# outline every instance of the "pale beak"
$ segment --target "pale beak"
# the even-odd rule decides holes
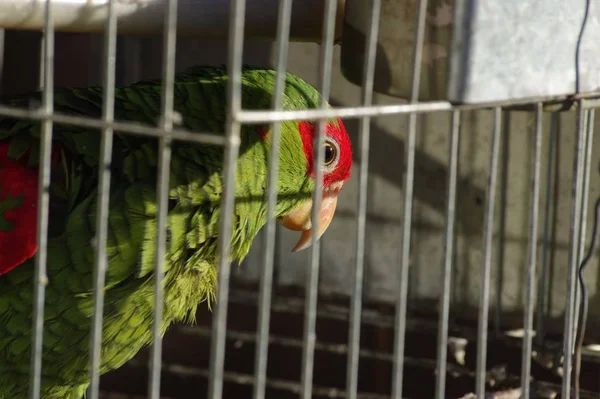
[[[292,251],[293,252],[299,251],[308,248],[311,244],[311,240],[313,232],[311,220],[313,203],[313,199],[309,198],[305,203],[284,217],[280,219],[280,223],[285,227],[291,230],[298,231],[302,231],[302,235]],[[326,231],[334,216],[337,203],[337,197],[343,185],[343,181],[331,185],[323,189],[321,204],[319,215],[318,232],[316,237],[317,241]]]

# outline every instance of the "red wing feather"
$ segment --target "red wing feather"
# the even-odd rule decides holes
[[[37,223],[38,171],[38,165],[32,166],[28,165],[31,151],[27,150],[19,160],[9,158],[8,153],[11,141],[0,142],[0,276],[8,272],[34,256],[38,248],[36,239]],[[59,163],[62,146],[58,144],[53,146],[52,157],[52,164],[56,167]]]
[[[38,179],[38,172],[37,167],[31,167],[27,166],[28,153],[16,162],[8,157],[9,142],[2,142],[0,146],[0,275],[5,274],[28,259],[34,256],[37,250],[36,231]]]

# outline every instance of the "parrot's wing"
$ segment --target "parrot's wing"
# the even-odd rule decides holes
[[[38,176],[41,129],[40,121],[0,117],[0,254],[0,275],[4,274],[33,256],[37,250],[36,235]],[[53,154],[51,188],[51,206],[56,204],[55,198],[63,199],[66,204],[66,216],[97,187],[97,177],[100,160],[101,135],[98,129],[60,123],[53,123],[53,143],[60,143],[60,147],[54,146]],[[201,74],[183,74],[178,77],[177,94],[174,106],[177,111],[185,115],[183,126],[190,130],[222,132],[225,118],[223,75],[216,69],[208,68]],[[145,81],[126,87],[117,88],[115,94],[114,119],[156,126],[161,112],[161,87],[159,81]],[[120,175],[131,184],[139,178],[141,174],[155,173],[156,159],[139,158],[140,154],[148,156],[148,149],[156,146],[156,141],[147,137],[127,135],[114,131],[112,166],[114,179]],[[103,87],[57,89],[54,93],[54,110],[63,114],[98,119],[102,116]],[[4,101],[7,105],[26,109],[41,104],[41,92],[11,97]],[[218,153],[214,163],[222,163],[221,151],[214,148],[202,151],[204,155]],[[52,219],[55,223],[63,214],[53,211]],[[204,81],[203,85],[196,84],[198,80]],[[212,192],[217,198],[221,192]],[[150,270],[141,270],[141,276]]]
[[[0,275],[3,275],[34,256],[38,249],[36,235],[41,126],[40,121],[5,117],[0,119]],[[51,178],[50,189],[52,218],[57,221],[65,217],[78,201],[96,185],[100,148],[100,135],[93,129],[55,123],[53,129],[53,142],[51,152]],[[60,89],[55,92],[55,107],[62,112],[80,116],[101,117],[102,90],[93,88],[88,90]],[[5,102],[9,105],[26,109],[39,101],[40,92],[13,97]],[[120,137],[114,141],[116,147],[123,147],[127,142]],[[50,223],[49,228],[62,225],[60,223]]]

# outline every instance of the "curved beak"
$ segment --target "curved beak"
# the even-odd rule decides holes
[[[292,250],[293,253],[308,248],[311,244],[311,240],[313,233],[311,218],[314,199],[310,198],[302,205],[284,217],[280,219],[280,223],[285,227],[291,230],[298,231],[302,231],[300,239]],[[316,238],[318,240],[326,231],[334,216],[337,203],[338,195],[343,185],[343,181],[331,185],[323,189],[319,217],[318,230]]]

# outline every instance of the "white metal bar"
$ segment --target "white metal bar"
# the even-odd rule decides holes
[[[240,144],[241,125],[237,118],[242,107],[241,90],[241,76],[246,4],[246,0],[233,0],[231,8],[229,27],[229,41],[228,45],[229,53],[229,77],[227,91],[229,103],[226,125],[227,137],[225,152],[223,176],[224,176],[224,192],[221,199],[220,209],[221,213],[219,243],[218,293],[212,320],[212,337],[210,363],[211,377],[209,383],[209,399],[221,399],[222,395],[225,354],[225,343],[230,276],[231,272],[231,264],[229,260],[232,229],[232,214],[234,210],[234,202],[236,167]]]
[[[349,333],[349,349],[347,365],[346,390],[349,399],[357,399],[358,391],[358,376],[359,364],[361,319],[364,276],[366,230],[368,191],[369,156],[370,146],[370,116],[361,118],[360,131],[360,155],[359,188],[357,223],[356,262],[355,266],[353,288],[351,303]],[[372,4],[370,26],[369,31],[365,40],[366,56],[364,60],[362,97],[363,107],[372,105],[377,44],[381,6],[381,0],[373,0]]]
[[[487,351],[487,343],[489,311],[489,298],[493,245],[493,231],[495,211],[500,140],[502,124],[502,109],[499,107],[494,110],[494,126],[488,179],[487,196],[487,206],[484,229],[484,260],[481,278],[480,299],[480,305],[478,323],[477,361],[476,378],[476,394],[479,399],[485,398],[485,383]]]
[[[252,124],[278,121],[301,120],[315,120],[335,118],[358,118],[367,116],[371,117],[378,116],[398,114],[419,113],[438,111],[449,111],[453,109],[452,103],[444,102],[425,102],[421,103],[386,105],[347,107],[338,107],[330,109],[314,109],[287,111],[242,111],[238,116],[239,122]]]
[[[155,267],[155,284],[153,338],[150,356],[150,366],[148,388],[150,399],[160,399],[161,360],[162,356],[162,336],[164,301],[164,265],[168,224],[169,185],[172,141],[171,134],[174,116],[174,79],[175,73],[177,10],[177,0],[168,0],[166,7],[163,38],[163,72],[160,127],[164,130],[163,136],[159,140],[159,152],[156,195],[157,199],[157,229]]]
[[[536,104],[535,119],[535,131],[533,137],[532,173],[531,182],[529,233],[528,265],[525,295],[526,299],[524,321],[524,332],[522,352],[521,381],[521,393],[523,398],[529,398],[530,384],[534,310],[535,302],[535,291],[537,260],[538,238],[539,205],[540,189],[541,150],[542,138],[542,120],[543,116],[542,103]]]
[[[228,37],[227,27],[230,5],[235,0],[179,0],[177,11],[179,16],[177,31],[179,36],[192,36],[215,39],[224,39]],[[98,33],[105,29],[109,0],[53,0],[54,11],[55,31],[62,31],[86,33]],[[139,0],[137,1],[120,1],[115,4],[114,11],[116,15],[119,33],[137,35],[149,35],[162,33],[164,22],[164,10],[168,0]],[[44,28],[44,0],[0,0],[0,28],[13,29],[40,30]],[[296,41],[320,42],[321,37],[322,21],[315,17],[325,8],[322,0],[303,0],[296,3],[293,9],[293,19],[291,23],[291,40]],[[278,0],[250,0],[246,15],[245,37],[253,39],[275,39]],[[335,25],[336,39],[340,38],[343,21],[343,11],[336,15]],[[341,10],[345,1],[337,0]]]
[[[549,263],[548,258],[551,252],[549,239],[551,214],[550,212],[552,200],[551,195],[552,193],[554,165],[554,152],[556,147],[557,137],[558,114],[555,112],[551,114],[549,136],[546,177],[546,187],[544,209],[544,222],[542,242],[541,276],[539,285],[538,304],[538,310],[536,324],[536,342],[539,344],[543,343],[545,335],[545,319],[547,316],[547,286],[549,286]]]
[[[594,250],[598,225],[598,209],[600,202],[596,201],[594,208],[594,220],[592,226],[592,233],[587,253],[584,253],[587,214],[587,210],[589,193],[589,183],[591,168],[591,161],[593,144],[595,109],[587,111],[586,120],[586,125],[587,147],[585,163],[583,196],[582,200],[581,223],[580,252],[578,262],[577,278],[578,282],[577,287],[579,295],[577,300],[575,313],[573,317],[576,321],[574,328],[576,334],[574,339],[573,384],[574,396],[579,399],[580,393],[581,357],[582,348],[585,336],[588,313],[589,301],[589,294],[586,289],[584,274],[585,267],[588,263]]]
[[[255,354],[255,370],[256,382],[254,386],[253,394],[255,399],[265,398],[269,338],[270,316],[276,237],[276,209],[277,193],[276,189],[278,174],[281,122],[274,122],[271,131],[271,144],[267,198],[267,215],[265,244],[260,279],[260,284],[258,324],[258,337]],[[283,105],[283,96],[286,79],[286,72],[292,4],[292,0],[283,0],[279,6],[277,41],[276,58],[276,77],[273,101],[273,110],[281,110]]]
[[[437,360],[436,399],[442,399],[446,398],[445,389],[447,362],[448,336],[449,323],[450,295],[452,276],[452,269],[455,239],[456,199],[458,171],[458,160],[460,124],[460,111],[453,111],[451,123],[449,153],[449,169],[447,199],[446,221],[445,225],[444,252],[443,289],[440,298],[440,309],[438,325]]]
[[[111,166],[113,138],[113,129],[107,126],[101,133],[101,150],[100,159],[101,165],[98,171],[98,200],[96,219],[94,283],[93,294],[94,308],[90,341],[90,384],[88,390],[91,399],[98,399],[99,395],[101,352],[103,329],[104,291],[107,266],[106,250],[108,230]],[[114,8],[115,0],[110,0],[104,41],[104,71],[103,120],[108,124],[112,122],[114,118],[115,83],[116,47],[117,29]]]
[[[149,136],[160,138],[164,135],[164,129],[141,124],[133,122],[116,122],[108,123],[102,120],[84,117],[74,116],[54,112],[51,116],[46,117],[43,111],[37,110],[28,110],[12,107],[4,106],[0,106],[0,116],[4,116],[22,119],[43,120],[47,119],[55,123],[57,123],[99,129],[111,128],[115,131],[119,131],[131,134]],[[174,129],[170,134],[173,140],[178,140],[211,145],[224,145],[226,140],[223,136],[211,133],[187,131],[186,130]]]
[[[54,32],[51,0],[46,0],[45,5],[45,18],[43,36],[43,63],[42,67],[43,75],[43,93],[41,113],[44,115],[41,126],[39,171],[38,186],[38,206],[36,238],[38,247],[35,259],[34,284],[33,333],[32,339],[29,399],[39,399],[41,393],[44,322],[45,288],[48,283],[47,270],[48,219],[49,209],[49,191],[51,172],[51,162],[53,123],[48,117],[53,113],[54,105]]]
[[[585,245],[587,229],[587,221],[590,185],[590,181],[591,163],[593,155],[594,128],[595,118],[595,109],[590,109],[585,111],[585,118],[586,146],[586,151],[584,161],[584,175],[582,199],[581,218],[580,235],[579,260],[583,259],[585,252]]]
[[[5,29],[0,29],[0,94],[2,93],[3,75],[5,60],[4,48],[5,40]]]
[[[534,97],[510,101],[501,101],[464,104],[455,104],[445,101],[427,101],[404,104],[378,105],[367,107],[360,106],[354,107],[336,107],[335,109],[321,110],[308,110],[280,111],[276,112],[270,111],[250,110],[242,111],[238,116],[239,122],[251,124],[291,120],[313,120],[335,118],[359,118],[365,116],[380,116],[397,114],[426,113],[438,111],[493,109],[499,107],[510,109],[515,107],[526,106],[540,102],[546,102],[569,101],[567,97],[562,98],[552,97]],[[587,99],[583,107],[588,108],[598,106],[598,101],[593,98],[600,96],[600,93],[586,94],[579,95],[579,99]]]
[[[335,118],[358,118],[366,116],[379,116],[399,114],[422,113],[428,113],[436,111],[469,110],[492,109],[499,107],[510,109],[518,109],[523,106],[527,106],[541,102],[549,102],[554,103],[562,101],[573,101],[568,97],[544,96],[546,97],[534,97],[523,99],[463,104],[452,103],[445,101],[427,101],[404,104],[378,105],[367,107],[360,106],[354,107],[337,107],[333,109],[321,110],[317,109],[286,111],[276,111],[246,110],[239,113],[237,120],[243,123],[251,124],[291,120],[313,120]],[[576,99],[587,99],[583,106],[587,108],[598,107],[600,92],[595,93],[581,93]]]
[[[301,375],[302,391],[301,395],[302,399],[310,399],[312,395],[312,386],[314,366],[314,353],[316,338],[315,332],[317,311],[319,270],[320,266],[320,253],[321,243],[318,239],[317,234],[311,234],[311,259],[306,282],[304,329],[303,335],[304,343],[302,355],[302,371]],[[323,17],[324,22],[322,34],[324,43],[321,47],[321,53],[319,58],[320,74],[321,110],[327,109],[330,94],[331,80],[331,71],[333,55],[334,25],[337,4],[336,0],[327,0]],[[313,142],[315,181],[315,186],[311,219],[313,232],[318,232],[320,224],[320,209],[322,201],[323,183],[323,171],[321,167],[324,160],[324,143],[326,120],[319,120],[317,134],[314,138]]]
[[[417,122],[417,113],[411,112],[409,118],[406,151],[406,165],[404,191],[404,203],[401,263],[400,264],[398,295],[396,301],[396,318],[394,344],[394,361],[392,375],[392,397],[396,399],[402,399],[406,318],[409,264],[410,258],[410,250],[414,180]],[[420,87],[421,71],[428,0],[420,0],[417,15],[417,20],[413,53],[413,66],[410,101],[413,105],[418,102]]]
[[[579,253],[577,263],[579,265],[584,256],[586,241],[587,223],[589,196],[589,186],[591,162],[593,147],[593,134],[594,128],[590,124],[594,123],[594,109],[586,109],[584,112],[584,130],[586,143],[584,157],[583,172],[584,180],[583,180],[581,213],[580,220],[581,218],[579,245]],[[576,296],[573,304],[574,308],[574,331],[578,330],[579,317],[576,316],[580,313],[581,291],[577,283],[575,290]],[[575,349],[575,341],[574,346]]]
[[[509,176],[509,135],[505,134],[500,145],[501,161],[498,178],[499,182],[497,203],[498,208],[498,221],[495,244],[496,245],[496,254],[495,258],[496,264],[496,289],[494,301],[493,328],[497,337],[502,333],[502,322],[503,308],[502,294],[504,286],[504,266],[506,242],[507,208],[508,201],[507,196]],[[502,123],[504,132],[509,132],[511,125],[511,112],[504,112],[502,118]]]
[[[577,112],[577,138],[574,153],[573,180],[572,195],[572,204],[570,234],[569,259],[569,269],[567,277],[567,296],[565,306],[563,353],[564,357],[563,368],[562,397],[569,398],[571,393],[571,378],[572,368],[574,339],[575,335],[574,323],[575,317],[574,313],[575,309],[574,303],[576,296],[575,292],[577,281],[576,275],[579,264],[579,246],[581,219],[581,200],[583,193],[583,176],[584,158],[586,151],[584,110],[580,100],[580,105]]]
[[[258,111],[244,110],[237,112],[236,121],[243,124],[255,124],[272,123],[277,121],[308,120],[315,120],[337,118],[353,119],[368,116],[372,117],[398,114],[427,113],[438,111],[467,110],[494,108],[500,104],[492,104],[454,105],[448,102],[439,101],[406,104],[384,105],[349,107],[338,107],[330,109],[318,109],[287,111]],[[161,138],[162,129],[132,122],[116,122],[109,124],[101,120],[58,113],[46,117],[56,123],[81,126],[100,129],[110,126],[115,130],[137,135],[148,135]],[[197,133],[184,130],[174,129],[171,134],[173,139],[216,145],[223,145],[226,140],[222,136],[209,133]],[[6,116],[24,119],[42,120],[46,118],[41,110],[30,110],[9,106],[0,105],[0,116]]]
[[[579,228],[580,230],[579,235],[577,264],[579,265],[582,258],[585,247],[585,234],[587,211],[586,213],[587,199],[585,194],[586,188],[586,181],[585,176],[586,172],[588,151],[586,151],[582,154],[583,158],[583,168],[584,179],[582,184],[581,209],[580,218],[581,220]],[[573,322],[573,330],[577,331],[579,321],[577,315],[579,314],[580,300],[580,294],[579,284],[575,284],[575,299],[572,303],[574,317]],[[587,135],[588,129],[587,127],[589,111],[588,109],[584,109],[583,116],[583,126],[582,128],[585,135],[584,139],[587,144]],[[576,343],[574,338],[573,347],[574,352]],[[573,395],[576,395],[575,391]]]

